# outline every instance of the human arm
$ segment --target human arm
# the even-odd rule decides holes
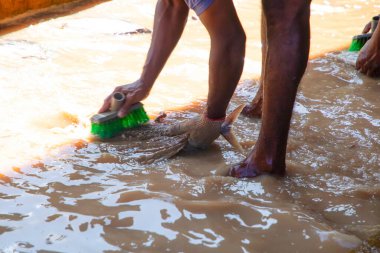
[[[123,92],[126,96],[126,100],[120,109],[118,115],[120,117],[124,117],[131,105],[145,99],[148,95],[154,83],[180,38],[183,32],[188,17],[189,9],[183,0],[159,0],[157,3],[155,13],[152,39],[149,51],[140,78],[136,81],[129,84],[118,86],[113,91],[105,100],[99,112],[103,112],[108,110],[111,102],[112,94],[116,92]]]

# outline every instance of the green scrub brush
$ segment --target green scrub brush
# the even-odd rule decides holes
[[[119,92],[115,92],[112,98],[111,104],[110,111],[93,115],[91,118],[91,133],[101,139],[105,139],[114,137],[120,133],[125,129],[133,128],[141,125],[149,121],[149,118],[146,113],[143,107],[143,103],[137,103],[132,106],[129,111],[127,115],[120,119],[117,115],[118,110],[123,103],[125,99],[125,95]]]
[[[371,37],[373,35],[370,33],[368,34],[363,34],[354,36],[352,40],[351,44],[349,48],[349,51],[360,51],[360,50]]]
[[[365,44],[372,36],[372,35],[376,28],[379,20],[379,16],[374,16],[371,21],[371,33],[362,34],[354,36],[352,40],[351,44],[349,48],[349,51],[360,51],[361,49]]]

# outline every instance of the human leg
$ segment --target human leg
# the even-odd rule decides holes
[[[242,112],[242,114],[248,117],[257,118],[261,118],[262,113],[263,95],[263,79],[265,67],[266,54],[267,48],[267,33],[265,16],[262,11],[261,18],[261,42],[262,46],[261,50],[262,52],[261,73],[260,77],[259,88],[255,96],[249,105],[246,105]]]
[[[310,2],[302,0],[267,0],[263,2],[263,9],[267,25],[267,49],[263,81],[263,105],[262,124],[258,140],[254,148],[244,161],[230,170],[230,175],[237,177],[253,177],[263,174],[270,174],[283,175],[285,172],[285,159],[288,134],[292,112],[298,86],[306,67],[308,57],[310,32],[309,24],[310,10]]]
[[[207,117],[215,119],[224,117],[227,107],[240,78],[243,68],[245,52],[245,34],[238,17],[234,6],[232,0],[217,0],[212,3],[210,7],[199,16],[200,19],[208,31],[211,39],[211,46],[209,64],[209,89],[207,103]]]

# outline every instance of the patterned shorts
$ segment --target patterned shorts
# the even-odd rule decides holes
[[[194,10],[198,16],[202,14],[213,2],[215,0],[184,0],[189,7],[190,8]]]

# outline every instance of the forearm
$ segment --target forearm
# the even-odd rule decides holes
[[[188,17],[189,9],[183,0],[159,0],[156,6],[153,31],[152,39],[149,51],[143,69],[140,79],[147,87],[151,88],[179,40],[183,32]]]

